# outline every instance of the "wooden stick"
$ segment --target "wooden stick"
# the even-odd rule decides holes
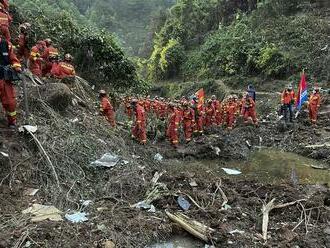
[[[294,205],[298,203],[303,207],[301,203],[302,201],[306,201],[306,199],[303,199],[292,202],[286,203],[284,204],[274,205],[275,199],[274,197],[268,204],[262,206],[263,219],[262,226],[263,239],[266,240],[267,240],[267,235],[269,219],[269,214],[271,210],[276,209],[282,208]],[[305,218],[306,220],[306,217]]]
[[[206,242],[210,241],[209,240],[207,236],[197,231],[188,223],[181,218],[177,216],[166,211],[165,213],[172,221],[177,223],[178,224],[185,230],[194,236]]]
[[[60,184],[59,179],[54,166],[50,158],[46,152],[42,145],[35,135],[30,131],[26,129],[28,133],[29,133],[36,143],[39,149],[43,154],[45,156],[46,160],[51,168],[53,172],[58,188],[60,188]]]

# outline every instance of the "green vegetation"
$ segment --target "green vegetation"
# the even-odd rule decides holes
[[[34,44],[38,39],[50,37],[55,42],[62,52],[70,52],[74,57],[78,73],[95,85],[110,88],[114,90],[123,92],[129,90],[139,91],[144,90],[149,86],[139,78],[134,65],[124,54],[122,50],[117,44],[114,37],[109,32],[101,31],[90,23],[86,18],[80,15],[78,10],[73,4],[68,1],[56,1],[56,3],[50,4],[54,1],[34,0],[15,0],[11,10],[13,13],[16,26],[14,29],[17,30],[17,24],[27,21],[33,24],[30,44]]]
[[[330,79],[329,67],[330,61],[328,42],[330,31],[327,18],[329,14],[329,4],[323,1],[295,0],[291,1],[279,0],[266,0],[262,1],[246,0],[229,1],[219,0],[179,0],[176,5],[171,8],[165,23],[158,33],[154,41],[154,49],[148,63],[148,78],[155,80],[172,80],[177,78],[190,79],[199,79],[231,77],[258,77],[266,79],[284,79],[297,75],[304,69],[318,80],[326,81]]]

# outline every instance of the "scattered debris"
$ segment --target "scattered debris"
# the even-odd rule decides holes
[[[24,190],[23,195],[26,196],[34,196],[39,190],[40,189],[28,188]]]
[[[70,121],[71,123],[75,123],[79,121],[79,119],[77,118],[73,118],[75,119],[70,119]]]
[[[183,196],[179,196],[177,200],[178,203],[181,208],[185,211],[190,210],[188,209],[192,206],[191,205]]]
[[[86,201],[80,200],[81,203],[82,201],[82,206],[86,207],[92,204],[92,200],[84,200]]]
[[[18,128],[19,133],[20,132],[24,132],[26,131],[32,133],[36,133],[38,129],[38,128],[37,126],[25,125]]]
[[[163,156],[161,154],[157,153],[154,157],[154,160],[160,162],[163,160]]]
[[[134,155],[133,153],[132,158],[135,159],[140,159],[141,157],[142,156]]]
[[[123,165],[125,165],[129,164],[129,161],[125,160],[124,160],[120,163]]]
[[[7,157],[8,159],[9,155],[7,153],[1,152],[0,153],[3,157]]]
[[[138,209],[151,210],[151,212],[156,209],[155,208],[153,205],[149,204],[144,201],[140,201],[142,202],[139,202],[131,206]]]
[[[198,185],[196,181],[194,180],[193,180],[188,184],[192,187],[197,187]]]
[[[233,175],[240,175],[241,173],[241,171],[233,169],[226,168],[222,168],[222,170],[224,170],[226,174]]]
[[[232,235],[236,233],[240,234],[244,234],[245,232],[246,231],[242,231],[240,230],[237,229],[230,231],[229,234],[233,234]]]
[[[100,232],[105,232],[107,228],[104,224],[100,224],[102,225],[97,225],[97,230],[102,231]]]
[[[198,238],[206,242],[210,241],[210,239],[212,239],[211,235],[216,232],[215,231],[215,230],[211,228],[206,226],[201,223],[191,219],[187,216],[183,214],[179,213],[173,214],[167,211],[165,213],[171,220],[179,225],[185,230],[197,238]]]
[[[96,209],[98,210],[96,211],[100,212],[110,209],[106,207],[100,207]]]
[[[110,168],[116,166],[120,160],[120,159],[117,155],[113,155],[109,153],[106,153],[99,159],[91,163],[92,166],[97,167],[105,167]]]
[[[76,212],[72,214],[67,214],[66,213],[65,218],[68,220],[73,223],[79,223],[83,222],[88,221],[87,214],[84,212]]]
[[[55,207],[53,206],[48,206],[37,204],[33,204],[31,208],[30,206],[28,209],[22,211],[23,214],[30,214],[34,216],[31,219],[32,222],[38,222],[46,220],[57,221],[61,221],[63,220],[61,216],[62,212]]]
[[[104,244],[104,248],[115,248],[115,244],[111,241],[106,241]]]
[[[262,207],[263,220],[262,225],[262,236],[264,240],[267,240],[267,234],[269,218],[269,214],[271,210],[275,209],[282,208],[294,205],[301,202],[302,201],[307,201],[304,199],[298,200],[296,201],[283,204],[277,205],[274,204],[275,200],[275,198],[265,205],[265,203]],[[306,217],[305,220],[306,222]]]

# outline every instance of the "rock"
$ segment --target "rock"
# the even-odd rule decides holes
[[[64,110],[71,104],[73,96],[68,86],[62,83],[52,83],[44,85],[32,88],[29,92],[29,100],[33,105],[33,103],[37,103],[41,100],[45,101],[47,103],[54,109],[59,111],[63,111]]]
[[[104,244],[104,248],[115,248],[115,244],[111,241],[106,241]]]

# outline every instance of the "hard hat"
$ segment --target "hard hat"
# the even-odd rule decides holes
[[[214,96],[213,94],[211,97],[212,100],[215,100],[216,98],[215,94]]]
[[[135,98],[134,97],[131,101],[131,103],[135,103],[135,104],[139,101]]]
[[[65,53],[64,59],[67,61],[72,61],[73,59],[72,54],[71,56],[68,52],[66,55]]]
[[[100,96],[101,95],[106,95],[106,91],[102,89],[99,91]]]
[[[44,47],[46,46],[46,45],[45,41],[40,40],[36,43]]]
[[[287,86],[287,90],[288,89],[292,90],[293,88],[292,84],[290,84]]]
[[[46,44],[48,46],[52,44],[52,40],[49,38],[45,39],[44,41]]]

